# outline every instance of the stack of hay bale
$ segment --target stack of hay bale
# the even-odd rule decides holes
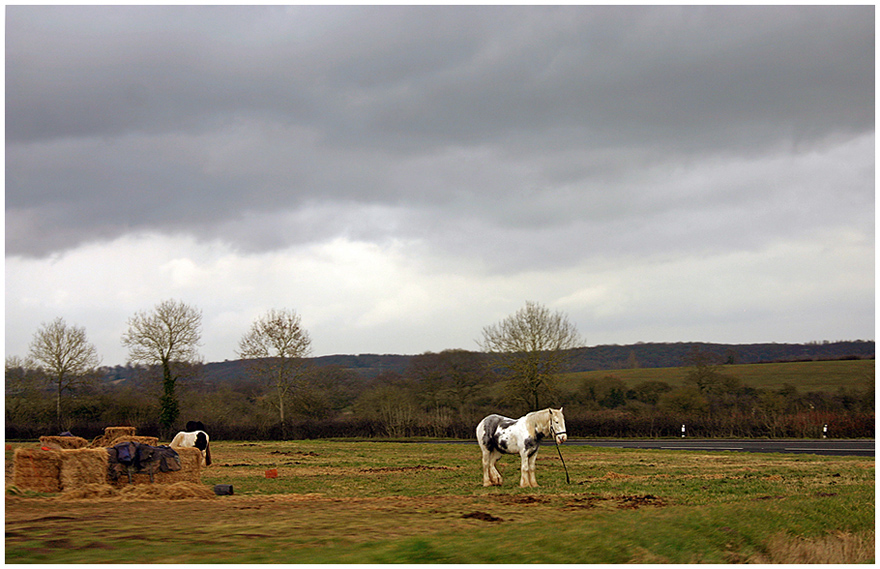
[[[107,483],[108,457],[106,449],[90,449],[86,448],[70,449],[56,449],[43,447],[34,449],[24,448],[15,449],[13,467],[13,484],[19,488],[43,492],[58,492],[86,484]]]
[[[104,430],[104,435],[95,438],[90,445],[90,447],[95,448],[101,447],[105,448],[110,447],[115,440],[117,438],[125,436],[135,436],[135,427],[122,426],[124,427],[106,427]]]
[[[41,448],[19,448],[15,450],[13,462],[13,484],[19,488],[41,492],[63,492],[92,484],[109,485],[120,487],[130,484],[127,478],[111,481],[108,472],[109,456],[106,448],[129,440],[154,445],[159,441],[154,437],[135,437],[134,427],[107,427],[104,437],[98,437],[90,446],[86,440],[78,437],[41,437]],[[200,484],[201,452],[195,448],[177,448],[177,452],[180,459],[181,469],[176,471],[153,473],[153,484],[171,484],[182,482]],[[150,477],[146,472],[132,475],[132,484],[151,484]],[[78,440],[58,442],[58,439],[80,439]]]
[[[104,435],[95,438],[88,446],[91,448],[108,448],[123,442],[134,442],[156,446],[158,443],[158,438],[145,436],[135,436],[135,427],[106,427],[104,430]]]
[[[89,443],[86,439],[74,436],[41,436],[40,439],[41,446],[56,449],[76,449],[88,447]]]

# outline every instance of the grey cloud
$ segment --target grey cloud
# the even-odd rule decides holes
[[[602,232],[617,231],[612,242],[629,251],[624,227],[651,227],[650,215],[679,223],[705,199],[710,217],[728,197],[717,187],[677,200],[675,185],[656,190],[664,175],[708,159],[755,157],[827,147],[828,141],[874,132],[874,7],[382,7],[11,7],[7,8],[7,254],[42,255],[89,240],[111,238],[129,231],[184,231],[229,239],[246,248],[274,248],[341,233],[381,238],[399,231],[412,238],[430,237],[442,246],[473,247],[443,229],[461,224],[494,231],[498,246],[484,239],[485,255],[514,262],[520,256],[547,260],[545,238],[596,241]],[[395,212],[395,224],[387,216],[371,217],[376,211]],[[268,218],[276,221],[256,228],[249,222]],[[328,214],[339,203],[344,215]]]
[[[589,8],[453,7],[326,9],[324,33],[305,39],[299,14],[279,14],[277,9],[213,7],[89,8],[11,7],[9,15],[7,66],[8,136],[12,142],[32,137],[116,133],[130,129],[183,128],[196,123],[210,124],[236,113],[268,113],[282,121],[320,125],[342,140],[369,126],[371,137],[401,135],[421,141],[439,136],[445,141],[493,140],[500,134],[576,124],[604,134],[635,130],[642,135],[667,130],[666,136],[682,136],[683,127],[716,128],[735,119],[821,131],[841,122],[862,131],[872,119],[873,22],[870,7],[732,8]]]

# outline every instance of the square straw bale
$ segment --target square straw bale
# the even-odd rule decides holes
[[[104,435],[95,438],[89,446],[92,448],[98,448],[111,446],[109,443],[121,436],[135,436],[135,427],[124,426],[122,427],[106,427],[104,430]]]
[[[41,436],[39,440],[42,446],[56,447],[62,449],[74,449],[85,448],[89,446],[89,441],[81,437],[71,436]]]
[[[189,482],[176,482],[172,484],[162,484],[129,486],[121,489],[119,493],[121,499],[142,500],[170,500],[193,499],[218,499],[212,489],[206,486]]]
[[[13,484],[19,488],[41,492],[61,492],[60,479],[61,459],[59,454],[63,451],[25,448],[19,448],[14,451],[13,464]]]
[[[76,449],[60,451],[61,464],[60,471],[60,485],[62,492],[92,484],[107,484],[107,479],[109,456],[107,450],[103,448],[97,449]]]
[[[72,489],[65,489],[56,499],[65,501],[70,500],[118,499],[119,495],[119,491],[104,482],[100,484],[87,484],[83,486]]]
[[[112,447],[125,442],[132,442],[154,446],[158,446],[158,438],[149,436],[122,435],[114,439],[105,445],[108,447]]]

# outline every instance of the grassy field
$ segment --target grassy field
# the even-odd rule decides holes
[[[759,364],[729,365],[721,367],[722,373],[739,379],[743,386],[774,390],[782,388],[784,384],[794,385],[801,393],[814,392],[837,392],[840,388],[863,389],[873,380],[875,372],[875,360],[841,360]],[[600,379],[610,376],[623,380],[630,388],[644,381],[663,381],[674,387],[682,386],[688,373],[693,368],[683,367],[670,368],[645,368],[571,373],[564,376],[563,383],[569,385],[575,385],[582,379]]]
[[[116,499],[66,500],[62,497],[18,492],[6,485],[6,563],[591,563],[872,562],[874,558],[874,461],[862,458],[563,447],[572,483],[568,484],[554,447],[545,447],[538,456],[538,489],[518,488],[518,461],[508,456],[499,463],[505,479],[502,487],[482,488],[477,445],[334,441],[212,442],[214,462],[202,475],[204,485],[233,484],[236,494],[211,499],[130,501]],[[265,471],[274,468],[279,477],[266,479]]]

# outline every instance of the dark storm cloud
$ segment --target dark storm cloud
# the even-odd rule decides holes
[[[429,238],[452,249],[468,234],[467,247],[495,257],[545,259],[549,244],[625,228],[674,244],[682,221],[739,211],[763,193],[771,204],[784,200],[773,188],[724,191],[715,181],[681,192],[678,176],[720,170],[712,164],[770,153],[797,155],[838,140],[874,132],[874,7],[312,7],[13,7],[7,7],[7,111],[6,254],[40,255],[133,231],[189,232],[228,239],[247,249],[273,248],[345,234],[372,239],[394,236]],[[874,199],[855,181],[848,193],[859,209]],[[715,228],[719,243],[743,226],[730,222]],[[625,252],[639,248],[625,239],[616,243]],[[473,234],[491,235],[474,244]]]

